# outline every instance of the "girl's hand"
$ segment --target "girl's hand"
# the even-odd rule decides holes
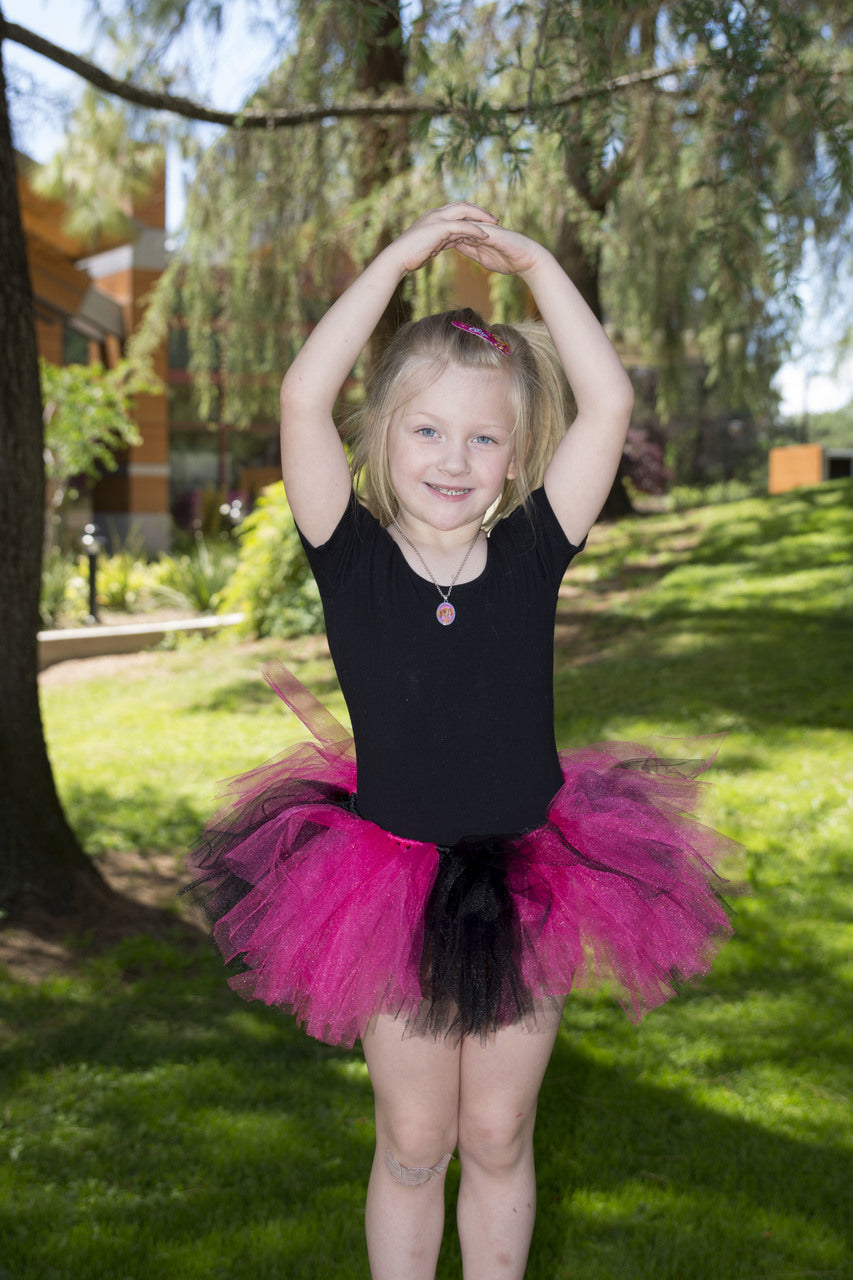
[[[415,271],[447,248],[454,247],[474,257],[474,250],[484,242],[487,233],[486,228],[497,224],[497,219],[478,205],[466,202],[455,202],[425,214],[395,240],[385,252],[398,259],[403,272]]]
[[[526,236],[491,222],[478,228],[480,234],[477,239],[468,239],[457,243],[455,247],[464,255],[476,261],[487,270],[505,274],[523,275],[532,271],[552,255],[535,241]]]

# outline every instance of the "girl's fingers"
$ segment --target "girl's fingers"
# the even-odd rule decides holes
[[[446,210],[454,209],[459,210],[466,209],[466,215],[471,212],[482,215],[489,221],[498,221],[495,217],[481,206],[472,202],[464,201],[458,201],[443,207]]]
[[[404,260],[405,270],[412,271],[452,246],[465,252],[466,248],[473,252],[489,238],[489,229],[496,225],[497,219],[479,206],[468,202],[455,202],[442,208],[430,211],[409,228],[400,239],[400,245],[407,250]]]
[[[481,244],[486,238],[486,231],[470,222],[463,221],[455,224],[441,225],[433,229],[433,233],[424,245],[423,251],[431,255],[435,255],[447,248],[456,246],[466,243],[473,247]]]
[[[497,223],[497,218],[479,205],[468,202],[460,201],[451,203],[424,215],[424,220],[430,220],[436,218],[447,220],[485,221],[489,223]]]

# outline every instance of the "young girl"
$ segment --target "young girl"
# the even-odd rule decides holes
[[[459,202],[426,214],[378,256],[317,325],[285,377],[282,389],[282,461],[287,495],[322,596],[330,648],[351,718],[354,742],[288,673],[267,676],[318,739],[238,780],[234,804],[214,821],[197,856],[223,954],[244,967],[230,982],[241,994],[288,1008],[320,1039],[349,1046],[360,1036],[375,1095],[377,1147],[367,1194],[367,1244],[373,1280],[427,1280],[434,1275],[443,1228],[445,1171],[455,1151],[462,1165],[457,1217],[465,1280],[516,1280],[524,1274],[536,1207],[532,1139],[538,1093],[569,991],[604,976],[617,984],[633,1017],[671,996],[675,979],[702,973],[729,924],[711,886],[710,859],[725,843],[686,816],[696,783],[641,749],[616,743],[557,755],[553,730],[553,629],[558,587],[609,493],[633,406],[630,382],[602,329],[551,254],[474,204]],[[448,312],[404,327],[391,342],[368,390],[355,451],[359,496],[332,416],[337,394],[403,276],[448,248],[527,282],[554,345],[533,325],[487,327],[473,311]],[[566,376],[578,408],[568,431]]]

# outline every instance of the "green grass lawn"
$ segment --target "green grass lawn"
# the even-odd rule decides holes
[[[604,738],[700,737],[694,751],[717,752],[704,815],[745,846],[728,868],[736,935],[707,980],[633,1028],[608,995],[573,999],[542,1091],[537,1139],[539,1213],[529,1280],[784,1280],[853,1277],[853,1036],[853,893],[851,889],[851,656],[853,652],[853,486],[835,483],[785,496],[627,521],[598,530],[567,578],[558,616],[557,725],[560,746]],[[244,1005],[231,994],[207,945],[180,931],[128,939],[104,953],[77,939],[77,970],[39,984],[1,981],[0,1280],[267,1280],[368,1277],[362,1239],[363,1194],[372,1152],[371,1092],[359,1054],[319,1046],[265,1008]],[[129,660],[111,675],[46,681],[43,702],[51,755],[70,818],[96,857],[118,849],[177,856],[215,802],[215,780],[259,763],[301,735],[257,675],[264,659],[281,656],[342,717],[344,711],[327,661],[315,641],[238,645],[220,638]],[[459,1277],[458,1252],[450,1215],[439,1277]]]

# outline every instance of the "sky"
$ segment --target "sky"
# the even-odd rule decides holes
[[[796,418],[841,407],[853,398],[853,353],[838,367],[833,345],[835,335],[850,325],[851,305],[827,311],[822,298],[807,283],[816,273],[809,270],[803,292],[805,312],[797,357],[784,366],[777,378],[784,415]],[[225,39],[195,45],[192,67],[205,67],[205,81],[199,85],[200,100],[222,109],[237,109],[268,67],[269,47],[262,24],[248,21],[246,0],[230,0],[224,7],[226,22]],[[5,40],[2,49],[8,77],[25,91],[31,81],[55,97],[38,96],[35,102],[12,98],[11,102],[16,145],[39,162],[45,162],[63,143],[63,108],[54,98],[61,95],[69,104],[84,86],[79,78],[20,45]],[[78,54],[99,56],[89,0],[2,0],[7,21],[17,23]],[[179,228],[183,204],[183,185],[187,176],[175,152],[167,158],[167,225],[171,231]],[[221,50],[218,62],[211,59],[214,50]]]
[[[61,147],[64,135],[64,114],[86,85],[79,77],[21,45],[7,41],[2,45],[8,80],[14,79],[10,72],[21,71],[19,82],[23,95],[33,84],[45,91],[29,101],[10,99],[16,146],[41,164]],[[230,0],[224,7],[226,24],[224,38],[208,42],[196,36],[192,68],[204,68],[204,77],[196,96],[198,101],[226,110],[239,109],[265,68],[265,45],[259,24],[249,24],[246,0]],[[65,48],[110,70],[109,44],[97,44],[97,25],[92,15],[90,0],[4,0],[3,8],[7,21],[19,24]],[[167,227],[174,231],[179,227],[184,203],[183,186],[186,176],[176,148],[167,157]],[[212,60],[218,52],[219,62]]]

